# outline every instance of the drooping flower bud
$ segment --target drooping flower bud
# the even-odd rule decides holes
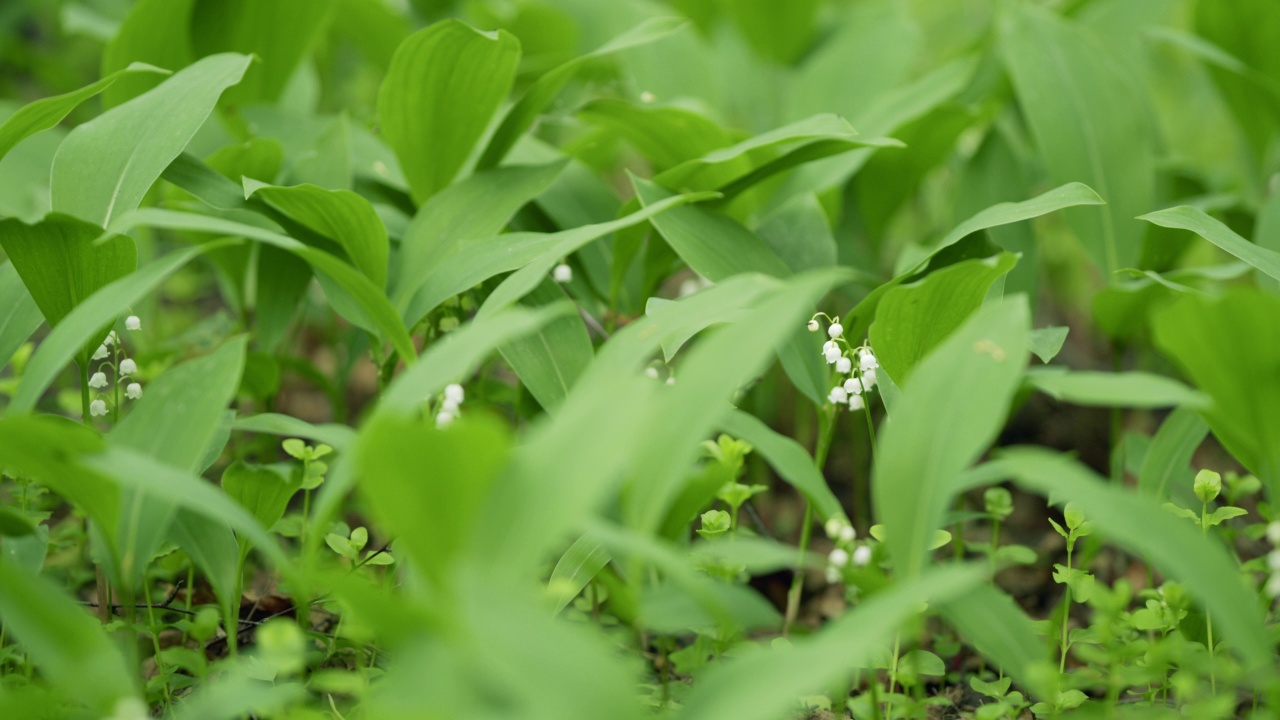
[[[137,367],[134,360],[127,358],[122,360],[119,367],[119,374],[122,376],[126,376],[131,375],[137,372]]]
[[[843,333],[843,326],[838,322],[831,325],[828,329],[828,334],[830,338],[834,339],[841,336]]]
[[[127,385],[126,390],[126,397],[133,400],[141,399],[142,395],[142,387],[138,382],[134,382]]]
[[[108,383],[105,373],[101,372],[97,372],[92,375],[88,381],[88,386],[91,388],[98,389],[105,388]]]
[[[127,330],[134,331],[140,330],[141,326],[140,319],[137,315],[129,315],[125,321],[125,326]]]
[[[90,415],[95,417],[100,416],[105,416],[107,413],[107,407],[105,401],[98,399],[91,402],[90,407]]]
[[[567,283],[571,281],[573,277],[572,269],[569,265],[562,263],[554,267],[552,275],[554,280],[559,283]]]

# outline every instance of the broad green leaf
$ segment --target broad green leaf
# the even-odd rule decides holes
[[[1280,253],[1250,242],[1236,233],[1219,221],[1212,218],[1199,209],[1184,205],[1143,215],[1139,218],[1163,227],[1189,230],[1199,235],[1218,247],[1254,267],[1273,279],[1280,280]]]
[[[684,702],[683,715],[691,720],[709,720],[732,717],[736,720],[767,720],[783,716],[794,708],[796,696],[821,692],[846,681],[850,666],[865,666],[875,658],[901,625],[916,616],[919,605],[925,602],[944,604],[979,586],[982,581],[982,573],[972,565],[931,569],[920,577],[909,579],[869,598],[857,607],[812,636],[743,656],[730,663],[721,663],[701,675]]]
[[[649,161],[655,172],[660,173],[684,162],[698,158],[708,153],[731,145],[733,136],[717,122],[693,110],[675,106],[657,106],[636,104],[617,99],[603,98],[590,102],[578,111],[578,117],[610,134],[624,139]],[[728,166],[724,172],[736,175],[744,174],[752,168],[748,157],[742,156]]]
[[[437,588],[447,587],[454,562],[473,534],[487,531],[480,512],[506,460],[510,441],[505,425],[493,416],[465,414],[442,432],[421,419],[400,419],[383,415],[370,422],[362,431],[355,451],[362,478],[361,488],[374,513]],[[424,477],[422,468],[431,468]]]
[[[1031,386],[1060,401],[1083,406],[1151,408],[1179,406],[1201,409],[1207,408],[1209,399],[1173,379],[1142,372],[1107,373],[1103,372],[1070,371],[1057,367],[1030,370],[1026,375]]]
[[[161,175],[162,178],[191,194],[215,209],[224,210],[238,209],[246,206],[242,187],[229,179],[211,166],[193,155],[184,152],[174,159]]]
[[[177,70],[190,64],[195,56],[191,46],[190,19],[195,0],[140,0],[133,4],[120,27],[104,50],[101,71],[103,76],[113,74],[138,61],[170,70]],[[109,110],[152,89],[162,81],[154,75],[127,75],[103,91],[103,106]]]
[[[534,332],[505,344],[498,349],[528,390],[543,408],[551,410],[560,404],[578,378],[594,357],[594,350],[585,324],[580,316],[566,314],[546,324]],[[535,307],[556,305],[567,301],[564,291],[552,280],[546,279],[524,299],[524,304]]]
[[[757,233],[794,273],[837,264],[837,244],[825,213],[818,198],[814,194],[797,195],[766,217],[756,229]]]
[[[725,5],[724,9],[741,30],[746,40],[757,52],[774,61],[784,64],[794,63],[805,54],[818,31],[816,20],[823,5],[822,0],[802,0],[787,4],[784,8],[769,0],[740,0]]]
[[[155,89],[79,126],[67,135],[54,158],[51,195],[53,209],[104,226],[120,215],[138,207],[149,188],[186,146],[213,110],[221,93],[241,79],[251,60],[247,55],[223,54],[206,58],[175,74]]]
[[[355,432],[345,425],[333,424],[314,425],[291,416],[274,413],[264,413],[235,419],[232,426],[234,430],[269,434],[284,437],[298,437],[310,439],[329,445],[339,452],[343,451],[355,440]]]
[[[241,143],[225,145],[205,158],[205,163],[210,167],[234,183],[240,183],[242,193],[245,178],[250,178],[267,184],[273,183],[280,173],[284,160],[284,151],[282,146],[276,139],[253,137]],[[170,166],[162,177],[168,178],[170,171],[180,162],[185,159],[193,159],[189,154],[183,153]]]
[[[134,73],[151,73],[167,75],[168,71],[141,63],[134,63],[121,70],[106,75],[102,79],[83,88],[64,94],[35,101],[21,108],[0,125],[0,158],[4,157],[17,143],[29,136],[56,126],[69,113],[84,101],[100,93],[123,76]]]
[[[589,534],[585,534],[577,539],[560,558],[553,569],[547,584],[547,591],[554,598],[555,604],[554,610],[557,614],[573,600],[609,562],[611,555],[603,545]]]
[[[1155,345],[1181,367],[1198,388],[1212,399],[1212,405],[1201,412],[1214,434],[1235,458],[1262,480],[1272,502],[1280,495],[1280,378],[1274,370],[1280,366],[1280,345],[1272,341],[1276,317],[1280,317],[1280,298],[1258,289],[1235,289],[1216,299],[1188,295],[1152,315]]]
[[[11,262],[0,264],[0,369],[4,368],[16,352],[38,328],[43,319],[43,315]]]
[[[0,464],[6,472],[32,478],[46,485],[67,500],[106,531],[108,543],[114,538],[120,515],[120,494],[110,483],[74,464],[74,454],[100,451],[105,446],[102,437],[89,427],[61,416],[43,415],[19,417],[11,413],[5,418],[0,418]]]
[[[347,190],[329,190],[313,185],[302,185],[291,187],[278,187],[247,180],[244,182],[246,199],[257,197],[265,201],[268,205],[311,230],[337,243],[352,264],[378,287],[385,287],[388,273],[389,241],[386,228],[371,204],[361,196]]]
[[[1165,418],[1146,450],[1138,476],[1137,488],[1158,500],[1170,499],[1172,492],[1180,486],[1190,489],[1193,475],[1189,467],[1192,457],[1208,433],[1209,427],[1194,409],[1184,407],[1176,409]]]
[[[1235,563],[1216,538],[1202,535],[1199,529],[1167,513],[1148,497],[1110,484],[1079,464],[1053,452],[1034,448],[1019,448],[1006,451],[993,464],[1008,477],[1036,492],[1074,503],[1102,535],[1150,563],[1166,577],[1185,585],[1187,591],[1198,599],[1213,618],[1215,627],[1251,667],[1269,667],[1273,658],[1254,590],[1243,582]]]
[[[1232,58],[1243,66],[1226,69],[1210,66],[1210,73],[1223,98],[1231,109],[1254,155],[1250,166],[1262,160],[1280,122],[1280,65],[1271,49],[1271,40],[1280,29],[1280,13],[1274,5],[1264,0],[1243,0],[1228,7],[1215,3],[1197,3],[1192,13],[1195,30],[1208,42],[1231,51]]]
[[[611,222],[583,226],[551,234],[527,233],[511,233],[468,243],[448,258],[428,277],[406,316],[416,321],[444,300],[500,273],[515,270],[489,295],[477,316],[481,317],[500,310],[517,301],[548,277],[553,267],[564,258],[591,242],[616,231],[647,220],[684,204],[705,200],[709,195],[704,192],[671,197]]]
[[[1018,258],[1007,252],[985,259],[963,261],[929,274],[916,283],[898,285],[884,294],[876,311],[876,320],[869,330],[869,340],[881,365],[899,387],[904,387],[913,368],[982,305],[992,285],[1016,264]]]
[[[712,325],[734,322],[741,319],[760,296],[778,287],[777,280],[753,273],[729,277],[705,291],[674,301],[651,296],[646,305],[646,315],[651,318],[662,334],[661,340],[664,358],[668,363],[693,336]]]
[[[813,459],[799,443],[786,436],[774,431],[754,416],[736,409],[720,423],[720,429],[727,434],[751,444],[756,452],[768,462],[782,478],[802,493],[814,507],[820,520],[824,520],[843,513],[840,503],[828,486],[822,473],[815,465]]]
[[[983,656],[997,663],[1005,673],[1017,679],[1021,687],[1042,698],[1051,697],[1055,689],[1055,670],[1049,663],[1045,646],[1040,640],[1034,623],[1009,595],[993,585],[982,584],[944,604],[938,609],[946,622],[956,629],[965,641],[976,648]]]
[[[1154,164],[1151,140],[1155,135],[1143,94],[1120,64],[1087,29],[1046,9],[1023,5],[1007,15],[1000,29],[1001,51],[1019,101],[1048,173],[1054,182],[1084,181],[1109,203],[1096,209],[1068,211],[1067,219],[1093,260],[1109,278],[1116,269],[1134,266],[1139,258],[1144,228],[1130,219],[1148,210],[1155,199]]]
[[[118,700],[133,696],[134,688],[125,659],[98,622],[81,606],[52,581],[36,576],[8,561],[0,561],[0,616],[6,628],[21,644],[24,651],[45,676],[72,697],[88,705],[99,714],[110,713]]]
[[[301,487],[303,477],[290,472],[291,468],[283,470],[279,467],[251,465],[242,461],[236,461],[225,469],[221,477],[221,486],[228,495],[251,513],[262,527],[270,529],[283,517],[290,499]]]
[[[985,305],[918,364],[911,383],[903,389],[890,421],[879,434],[877,460],[872,473],[872,497],[877,516],[889,531],[887,543],[898,573],[907,577],[917,577],[926,565],[928,546],[948,507],[956,478],[983,453],[1002,427],[1029,356],[1029,312],[1024,298],[1018,296]]]
[[[1254,245],[1280,254],[1280,193],[1274,193],[1264,204],[1258,213],[1253,235]],[[1280,290],[1280,279],[1268,276],[1258,278],[1259,285],[1273,291]]]
[[[0,221],[0,243],[33,299],[51,327],[56,327],[79,305],[104,286],[133,272],[137,265],[137,252],[133,239],[116,234],[100,244],[94,242],[102,235],[101,228],[65,215],[53,214],[36,224],[29,226],[14,218]],[[106,335],[108,321],[99,326],[87,329],[80,339],[84,346],[81,362]]]
[[[476,169],[481,171],[497,166],[524,133],[531,128],[540,114],[549,106],[572,77],[590,61],[630,48],[655,42],[683,28],[686,22],[678,17],[650,19],[616,37],[597,49],[573,59],[543,74],[506,113],[478,160]]]
[[[188,508],[178,507],[169,525],[169,538],[188,555],[207,580],[221,603],[224,621],[228,626],[237,621],[240,601],[239,590],[240,550],[233,533],[227,524],[198,513]]]
[[[256,275],[257,284],[254,308],[254,318],[256,325],[257,346],[264,353],[275,353],[287,336],[291,324],[304,302],[304,296],[314,277],[311,266],[303,259],[281,248],[265,245],[258,248]],[[251,271],[247,269],[243,274],[248,275]]]
[[[736,274],[753,272],[780,277],[790,275],[791,271],[764,241],[728,216],[703,208],[690,206],[670,210],[651,220],[654,226],[672,248],[693,269],[701,275],[713,281],[719,281]],[[677,196],[654,184],[633,176],[632,181],[638,198],[646,209]]]
[[[149,263],[133,273],[107,284],[75,307],[43,341],[29,362],[7,410],[11,415],[31,412],[45,390],[49,388],[63,368],[81,351],[85,338],[107,326],[176,271],[201,254],[228,245],[228,240],[173,252]]]
[[[145,208],[123,215],[111,228],[121,232],[141,226],[234,236],[254,240],[286,251],[306,261],[319,274],[326,275],[353,299],[379,331],[389,338],[395,350],[404,358],[417,357],[406,328],[401,324],[384,293],[366,277],[329,253],[310,247],[288,236],[246,224],[203,215],[149,208]]]
[[[123,416],[107,438],[112,446],[129,448],[146,454],[158,461],[192,473],[202,470],[201,463],[222,422],[223,415],[239,388],[247,339],[241,335],[208,355],[176,365],[145,387],[144,394]],[[135,490],[125,489],[122,493],[121,527],[115,543],[120,556],[122,578],[131,584],[136,583],[161,544],[177,507],[171,502],[148,496]],[[181,422],[175,422],[174,412],[180,413]]]
[[[414,199],[419,205],[451,183],[458,174],[513,84],[520,55],[519,40],[504,31],[480,32],[456,20],[445,20],[419,31],[403,41],[395,53],[379,93],[378,110],[383,135],[395,151],[409,184]]]
[[[1069,328],[1064,326],[1055,326],[1057,327],[1038,328],[1031,331],[1031,351],[1044,363],[1049,363],[1061,350],[1067,337]]]
[[[208,55],[224,52],[233,52],[256,56],[259,60],[249,69],[240,85],[227,93],[226,103],[240,105],[261,101],[273,101],[278,99],[301,62],[320,38],[332,15],[335,0],[196,0],[191,16],[192,42],[197,55]]]
[[[395,264],[393,299],[397,307],[404,308],[434,268],[465,241],[492,237],[499,234],[518,210],[546,190],[565,168],[565,160],[542,165],[501,167],[479,172],[444,189],[422,206],[405,232]]]

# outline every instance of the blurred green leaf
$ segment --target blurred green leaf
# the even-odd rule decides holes
[[[594,356],[593,346],[582,318],[577,315],[565,314],[549,322],[531,333],[502,345],[499,350],[526,388],[543,408],[551,410],[560,404]],[[554,281],[546,279],[523,299],[524,304],[533,307],[545,307],[568,302],[566,295]]]
[[[1178,487],[1191,487],[1192,474],[1190,468],[1191,459],[1209,431],[1208,426],[1196,411],[1189,407],[1180,407],[1171,412],[1161,424],[1146,451],[1138,476],[1137,488],[1158,500],[1167,500]]]
[[[1173,406],[1183,406],[1199,409],[1208,407],[1208,399],[1177,381],[1162,376],[1141,372],[1106,373],[1100,372],[1071,371],[1058,367],[1029,370],[1027,380],[1032,387],[1060,401],[1085,406],[1153,408]]]
[[[252,514],[262,527],[270,529],[283,517],[289,501],[301,486],[302,478],[300,474],[285,472],[276,467],[251,465],[242,461],[236,461],[225,469],[221,477],[221,485],[226,493]]]
[[[1218,247],[1261,271],[1272,279],[1280,280],[1280,253],[1250,242],[1237,234],[1222,223],[1210,217],[1199,209],[1184,205],[1143,215],[1139,218],[1163,227],[1189,230],[1199,235]]]
[[[751,444],[757,452],[769,462],[783,479],[805,495],[817,512],[819,519],[823,520],[843,514],[840,503],[828,486],[822,473],[815,465],[813,459],[798,442],[774,431],[757,418],[747,413],[735,410],[719,425],[722,431]]]
[[[43,320],[43,315],[11,262],[0,263],[0,369],[4,368],[17,351],[39,327]]]
[[[131,8],[114,36],[104,49],[101,70],[103,76],[114,74],[136,62],[145,63],[172,71],[186,67],[195,57],[190,38],[190,19],[195,0],[138,0]],[[152,75],[129,75],[120,78],[103,92],[103,106],[109,110],[156,87],[163,79]]]

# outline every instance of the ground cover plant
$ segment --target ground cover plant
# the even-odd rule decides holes
[[[1280,710],[1275,598],[1280,595],[1280,152],[1280,6],[1270,0],[668,0],[8,0],[0,11],[0,719],[793,718],[1276,717]]]

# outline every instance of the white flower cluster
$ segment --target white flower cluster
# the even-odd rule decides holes
[[[1267,565],[1271,574],[1264,588],[1268,596],[1274,599],[1280,596],[1280,520],[1274,520],[1266,527],[1266,536],[1273,548],[1267,557]]]
[[[116,382],[120,383],[136,374],[138,369],[135,360],[123,356],[123,347],[119,336],[112,329],[90,358],[95,361],[104,361],[88,380],[88,387],[94,390],[105,390],[109,385],[107,374],[102,368],[110,368],[114,373]],[[108,398],[100,395],[90,402],[90,415],[96,417],[108,415]],[[125,385],[124,392],[126,398],[136,400],[142,397],[143,392],[141,384],[136,381],[130,381]],[[141,329],[141,322],[139,316],[131,315],[125,319],[125,328],[130,331],[137,331]]]
[[[437,428],[442,429],[451,424],[460,413],[460,406],[465,396],[465,392],[461,384],[453,383],[446,386],[441,400],[440,407],[435,419]]]
[[[571,282],[573,277],[573,272],[571,267],[567,263],[563,262],[555,266],[552,272],[552,276],[555,282],[563,284]]]
[[[844,571],[851,563],[858,567],[866,566],[871,561],[872,549],[868,544],[856,545],[856,532],[847,519],[841,516],[836,516],[828,519],[824,526],[825,533],[837,546],[829,553],[826,574],[827,581],[832,584],[842,582],[844,575]]]
[[[829,340],[823,345],[822,353],[828,364],[834,365],[837,374],[850,376],[831,389],[827,400],[834,405],[847,404],[851,411],[862,410],[866,405],[865,394],[871,391],[877,383],[878,361],[870,347],[865,345],[854,348],[843,338],[844,328],[838,321],[832,321],[827,330]],[[807,327],[813,333],[820,329],[819,316],[830,319],[824,313],[820,313],[809,321]]]

